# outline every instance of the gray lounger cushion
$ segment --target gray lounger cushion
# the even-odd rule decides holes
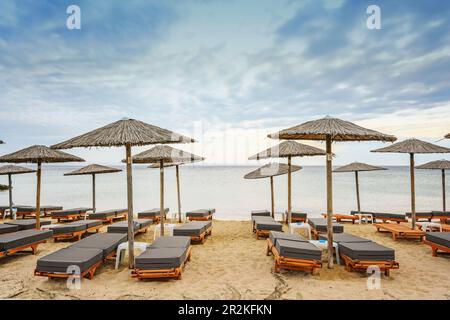
[[[323,218],[310,218],[309,217],[308,222],[311,226],[311,227],[319,232],[327,232],[327,220]],[[344,226],[338,223],[333,223],[333,232],[336,233],[340,233],[344,232]]]
[[[426,235],[426,240],[448,248],[450,248],[450,232],[427,232]]]
[[[85,213],[92,210],[92,208],[82,207],[78,208],[66,209],[64,210],[52,211],[51,216],[55,218],[61,217],[65,217],[69,215],[72,215]]]
[[[108,226],[107,231],[108,233],[112,233],[127,234],[128,232],[128,221],[120,221]],[[133,221],[134,227],[134,231],[136,232],[139,230],[140,226],[140,225],[137,221]]]
[[[446,212],[440,211],[432,211],[432,216],[449,217],[450,219],[450,211],[444,211]]]
[[[0,224],[0,234],[2,234],[14,232],[18,231],[18,226],[16,225]]]
[[[404,214],[386,213],[375,212],[374,214],[373,212],[373,217],[377,219],[401,219],[406,220],[406,215]]]
[[[204,232],[205,231],[212,227],[212,221],[192,221],[188,223],[191,224],[195,226],[201,226]]]
[[[114,210],[115,212],[115,216],[123,215],[123,214],[128,212],[128,209],[116,209]]]
[[[265,230],[282,231],[282,224],[276,221],[272,220],[273,221],[267,220],[256,220],[255,223],[255,228],[258,230]]]
[[[277,240],[276,248],[280,255],[284,257],[297,259],[308,260],[321,260],[322,255],[322,251],[314,245],[308,242],[302,242],[286,240]]]
[[[386,247],[374,242],[361,242],[357,243],[355,242],[351,243],[345,242],[341,242],[339,245],[339,253],[347,256],[354,260],[363,260],[386,261],[390,261],[395,260],[395,253],[394,249]]]
[[[153,224],[153,220],[149,219],[136,219],[138,220],[134,220],[139,223],[139,229],[142,229],[147,227]]]
[[[210,215],[211,214],[209,210],[201,209],[197,209],[199,210],[195,210],[187,212],[186,211],[186,216],[189,217],[206,217]]]
[[[89,219],[104,219],[108,218],[113,217],[116,215],[116,211],[114,209],[112,210],[101,211],[94,213],[90,213],[89,215]]]
[[[416,217],[419,218],[431,218],[432,216],[432,212],[430,211],[426,212],[416,212]],[[406,217],[409,217],[409,219],[412,215],[412,213],[410,212],[406,212]]]
[[[69,266],[78,266],[81,273],[89,269],[89,268],[103,259],[103,251],[99,249],[78,248],[74,247],[67,247],[59,250],[39,259],[38,258],[36,270],[40,272],[67,273]]]
[[[142,254],[135,258],[135,264],[137,269],[151,270],[158,269],[171,269],[179,267],[185,261],[187,252],[187,248],[158,248],[154,249],[148,249],[142,253]]]
[[[176,236],[200,236],[205,230],[204,226],[197,224],[189,223],[184,225],[177,227],[173,229],[173,235]]]
[[[153,218],[159,216],[160,216],[160,208],[154,208],[152,209],[143,211],[138,213],[138,217],[139,219],[144,218]],[[169,211],[169,208],[165,208],[164,211],[164,213],[166,216]]]
[[[264,210],[255,210],[251,211],[251,216],[254,217],[259,216],[263,216],[270,217],[271,215],[270,211]]]
[[[252,219],[253,223],[256,223],[258,221],[276,221],[270,216],[253,216]]]
[[[128,240],[126,234],[109,233],[98,233],[85,238],[71,245],[70,248],[80,248],[97,249],[102,250],[103,254],[103,258],[105,258],[114,251],[117,250],[118,245]]]
[[[0,235],[0,251],[5,251],[18,248],[23,246],[28,245],[45,240],[53,236],[52,230],[37,230],[33,229],[31,230],[26,230],[5,234]]]
[[[19,231],[24,230],[34,229],[36,225],[36,220],[34,219],[25,219],[21,220],[14,220],[5,222],[5,224],[18,226],[18,229]],[[51,224],[51,221],[49,220],[40,220],[40,225],[42,226]]]
[[[269,234],[269,238],[274,245],[276,245],[277,241],[280,240],[285,240],[303,242],[307,242],[308,240],[298,234],[294,234],[281,232],[277,231],[270,231]]]
[[[186,236],[162,236],[164,237],[159,237],[148,247],[151,248],[187,248],[190,246],[191,242],[191,238]]]
[[[74,222],[73,222],[63,225],[56,226],[52,228],[53,232],[55,235],[60,234],[66,234],[76,232],[83,231],[87,229],[86,224],[78,223],[78,221]]]
[[[333,242],[339,243],[342,242],[370,242],[372,241],[361,237],[346,233],[335,233],[337,234],[333,234]],[[320,234],[319,236],[319,240],[327,240],[328,238],[327,234]]]
[[[301,218],[306,219],[307,217],[307,213],[302,212],[298,211],[292,211],[291,213],[291,217],[294,218]],[[285,214],[288,215],[288,213],[286,210]]]
[[[100,220],[93,220],[87,219],[85,220],[77,221],[78,223],[86,225],[87,230],[88,229],[94,227],[103,225],[103,222]]]

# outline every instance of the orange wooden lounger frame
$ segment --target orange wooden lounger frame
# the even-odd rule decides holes
[[[0,257],[8,256],[17,253],[21,253],[26,251],[23,250],[30,249],[31,249],[31,253],[34,255],[36,254],[38,246],[41,244],[46,242],[46,240],[42,240],[42,241],[35,242],[31,244],[29,244],[16,248],[1,252],[0,253]]]
[[[351,220],[352,224],[354,224],[356,220],[359,220],[359,217],[355,215],[337,214],[333,214],[332,217],[338,222],[342,222],[342,220]],[[321,215],[325,218],[327,218],[327,214],[325,213]]]
[[[420,230],[413,230],[407,226],[398,224],[384,223],[377,223],[372,225],[376,228],[378,232],[387,232],[392,234],[393,240],[397,240],[397,238],[406,238],[423,240],[425,234],[426,233]]]
[[[424,238],[423,243],[430,246],[432,250],[432,255],[433,257],[437,257],[438,255],[438,250],[442,251],[446,253],[450,253],[450,248],[433,242],[428,240],[425,240]]]
[[[306,260],[290,258],[285,257],[281,256],[274,245],[270,239],[267,239],[268,243],[266,255],[270,255],[271,252],[274,257],[274,262],[273,273],[279,273],[282,269],[291,270],[298,270],[308,272],[313,275],[316,269],[322,268],[322,262],[317,260]]]
[[[381,220],[383,223],[387,223],[388,221],[397,222],[395,223],[400,224],[402,222],[409,222],[405,219],[401,218],[380,218],[373,216],[373,221],[375,224],[377,220]]]
[[[81,215],[83,214],[67,214],[69,215],[58,217],[52,217],[52,219],[57,220],[58,223],[63,222],[71,222],[79,220],[81,220],[83,216]]]
[[[34,275],[36,276],[40,276],[47,277],[50,279],[55,278],[59,278],[66,279],[70,277],[83,279],[85,277],[92,281],[96,271],[98,268],[109,260],[116,256],[116,251],[112,251],[107,257],[96,263],[88,269],[79,275],[72,274],[66,273],[42,272],[35,270]]]
[[[138,280],[155,279],[159,279],[172,278],[177,280],[181,280],[182,276],[182,271],[184,271],[185,266],[187,262],[191,260],[191,247],[189,247],[186,257],[185,261],[179,267],[170,269],[149,270],[139,269],[134,269],[131,274],[132,278],[137,278]]]
[[[30,218],[35,218],[36,216],[36,212],[31,211],[27,212],[22,212],[18,211],[16,214],[17,217],[21,216],[22,219],[25,219],[26,216],[30,216]],[[49,217],[51,216],[51,212],[49,211],[42,211],[43,215],[43,217]]]
[[[190,221],[207,221],[212,220],[212,214],[209,214],[211,215],[200,217],[195,217],[189,216],[188,219]]]
[[[295,223],[296,222],[306,222],[306,219],[308,218],[298,217],[291,217],[291,222]],[[288,217],[286,217],[286,223],[288,223]]]
[[[86,233],[89,233],[95,231],[97,234],[99,231],[99,229],[103,227],[103,225],[99,225],[87,229],[85,230],[60,234],[54,234],[52,237],[54,240],[56,242],[61,239],[69,239],[76,238],[76,242],[77,241],[81,240],[82,235]]]
[[[204,232],[198,236],[191,236],[191,241],[196,243],[200,243],[202,244],[206,241],[206,237],[211,235],[212,233],[212,227],[210,227]]]
[[[396,261],[379,261],[373,260],[375,261],[365,260],[354,260],[343,254],[339,254],[344,261],[345,265],[345,269],[350,272],[357,271],[364,272],[370,267],[376,266],[382,271],[384,271],[385,275],[388,276],[390,275],[390,270],[395,269],[399,269],[399,263]]]

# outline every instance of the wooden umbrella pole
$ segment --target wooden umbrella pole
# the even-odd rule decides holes
[[[355,171],[355,177],[356,187],[357,203],[357,208],[358,212],[361,212],[360,201],[359,183],[359,172],[357,171]]]
[[[410,155],[410,175],[411,185],[410,183],[411,191],[411,209],[412,225],[412,229],[415,229],[416,219],[415,197],[415,185],[414,166],[414,155],[412,152]]]
[[[272,175],[270,178],[271,194],[271,206],[272,218],[276,217],[274,216],[275,212],[274,195],[274,183]]]
[[[92,203],[93,213],[97,212],[96,211],[96,178],[95,174],[92,174]]]
[[[446,192],[445,187],[446,189],[445,178],[445,169],[442,169],[442,188],[443,204],[443,212],[447,211],[446,210]]]
[[[134,257],[134,236],[133,205],[133,201],[132,168],[132,164],[131,145],[126,143],[126,158],[127,180],[127,191],[128,213],[128,241],[129,263],[129,268],[134,269],[135,262]]]
[[[40,230],[40,204],[41,184],[41,163],[40,160],[37,164],[37,183],[36,202],[36,229]]]
[[[327,228],[328,250],[328,268],[331,269],[333,268],[333,254],[334,250],[333,245],[333,225],[332,221],[333,207],[332,196],[333,198],[332,191],[333,191],[332,184],[332,155],[331,136],[327,134],[326,139],[326,170],[327,182],[326,180],[327,188]]]
[[[292,221],[291,213],[292,209],[292,204],[291,199],[292,201],[291,194],[292,190],[291,169],[291,158],[289,155],[288,160],[288,223],[290,224]]]
[[[9,192],[9,204],[10,216],[12,219],[13,215],[13,206],[12,189],[12,175],[10,174],[8,174]],[[5,218],[5,214],[3,214],[3,219]]]
[[[176,165],[176,172],[177,188],[177,192],[178,210],[178,222],[180,223],[182,222],[181,209],[180,191],[180,180],[179,169],[179,165]]]
[[[160,227],[161,225],[160,231],[160,235],[163,236],[164,236],[164,164],[163,160],[160,160],[160,220],[161,222]]]

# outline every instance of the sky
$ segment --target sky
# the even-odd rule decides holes
[[[329,115],[351,121],[369,128],[397,136],[401,140],[412,136],[450,148],[450,140],[440,140],[450,129],[450,2],[437,0],[356,1],[342,0],[194,0],[176,1],[128,0],[65,1],[61,0],[1,0],[0,7],[0,137],[6,144],[0,146],[0,153],[5,154],[35,144],[51,145],[123,118],[134,118],[196,138],[199,143],[177,147],[206,156],[206,164],[257,164],[246,158],[278,142],[267,138],[268,133]],[[406,165],[409,159],[404,155],[375,154],[368,151],[385,145],[377,142],[335,144],[336,165],[356,161],[390,165]],[[123,158],[123,148],[106,149],[76,149],[69,151],[93,163],[115,164]],[[81,29],[68,30],[66,7],[77,4],[81,11]],[[367,29],[367,6],[375,4],[381,9],[381,29]],[[304,165],[323,165],[324,158],[295,160]],[[418,156],[418,163],[446,157],[442,155]],[[323,143],[305,142],[318,147],[324,147]],[[147,148],[135,148],[135,153]]]

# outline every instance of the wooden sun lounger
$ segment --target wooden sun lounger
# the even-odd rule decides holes
[[[331,216],[338,222],[344,222],[341,220],[350,220],[354,225],[355,221],[359,219],[359,217],[355,215],[337,214],[336,213]],[[325,213],[321,215],[325,218],[327,218],[327,214]]]
[[[367,260],[354,260],[347,256],[342,254],[339,254],[344,261],[345,265],[345,269],[350,272],[355,271],[361,271],[365,272],[369,267],[377,266],[380,270],[380,271],[384,271],[385,275],[388,276],[390,275],[390,269],[399,269],[399,263],[396,261],[379,261],[375,260],[371,261]]]
[[[185,266],[187,262],[191,260],[191,252],[192,248],[189,247],[187,252],[185,261],[177,268],[165,269],[150,269],[146,270],[144,269],[134,269],[132,272],[132,278],[137,278],[138,280],[153,279],[157,279],[172,278],[177,280],[181,280],[182,276],[182,271],[184,271]]]
[[[281,256],[280,255],[276,247],[271,242],[268,238],[268,251],[271,247],[271,252],[274,257],[274,262],[273,273],[279,273],[281,269],[292,270],[296,270],[308,272],[313,275],[316,269],[322,268],[322,262],[317,260],[306,260],[289,258]]]
[[[92,232],[98,233],[99,231],[103,226],[104,225],[98,225],[86,229],[84,230],[59,234],[55,234],[52,236],[55,242],[62,239],[70,239],[75,238],[76,240],[77,241],[81,240],[82,236],[87,233],[94,233]]]
[[[378,230],[376,231],[381,232],[387,232],[392,234],[393,240],[397,240],[397,238],[408,238],[422,240],[425,235],[425,232],[416,229],[416,230],[411,229],[409,226],[403,224],[381,223],[376,223],[372,225]]]
[[[211,235],[212,233],[212,227],[210,227],[201,234],[198,236],[191,236],[191,241],[194,242],[203,244],[206,240],[206,237]]]
[[[24,250],[28,249],[32,249],[31,250],[32,255],[35,255],[40,244],[46,243],[46,240],[43,240],[39,241],[16,248],[5,251],[0,252],[0,257],[2,257],[10,255],[17,253],[22,253],[27,251]]]
[[[450,248],[436,243],[432,242],[428,240],[423,240],[423,243],[430,246],[432,250],[432,255],[433,257],[437,257],[438,255],[438,250],[448,253],[450,253]]]

